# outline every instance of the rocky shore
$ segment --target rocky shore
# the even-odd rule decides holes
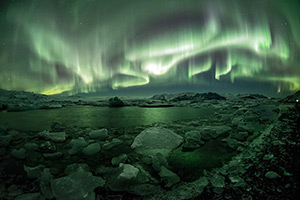
[[[154,97],[148,101],[175,102],[184,105],[186,100],[190,106],[201,107],[209,104],[215,108],[214,113],[206,118],[156,123],[149,126],[132,127],[127,129],[105,128],[96,129],[75,127],[53,122],[50,130],[38,131],[26,131],[14,130],[3,127],[0,128],[0,199],[10,200],[71,199],[107,200],[141,199],[164,200],[193,199],[297,199],[299,195],[299,166],[300,140],[299,136],[300,112],[298,103],[284,107],[282,103],[259,96],[250,95],[228,99],[213,95],[202,95],[206,98],[214,97],[214,99],[199,100],[199,94],[181,96],[180,100],[171,100],[166,97]]]

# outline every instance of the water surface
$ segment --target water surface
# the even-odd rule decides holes
[[[34,110],[19,112],[0,112],[0,125],[6,125],[7,127],[19,130],[44,130],[50,128],[51,122],[56,121],[60,122],[68,126],[88,127],[95,128],[107,127],[124,128],[132,126],[149,125],[156,122],[165,122],[198,118],[204,118],[210,115],[213,111],[209,108],[205,108],[179,107],[157,108],[124,107],[118,108],[83,106],[73,106],[69,107],[64,107],[59,109],[41,110]]]

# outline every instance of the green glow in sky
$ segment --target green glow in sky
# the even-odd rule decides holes
[[[201,86],[206,80],[198,77],[208,72],[214,73],[213,79],[216,83],[232,85],[236,84],[236,80],[250,80],[254,82],[258,81],[269,84],[279,92],[300,90],[300,3],[292,0],[285,1],[269,0],[264,1],[254,0],[208,0],[202,1],[190,0],[184,1],[178,0],[154,1],[116,0],[66,0],[56,1],[46,0],[42,1],[36,0],[18,1],[1,6],[0,19],[2,24],[0,29],[2,33],[0,40],[0,88],[12,90],[24,90],[47,94],[54,94],[67,91],[71,93],[100,91],[108,89],[118,90],[123,88],[146,85],[153,86],[168,84],[178,88],[182,84],[192,84]],[[250,83],[246,87],[253,87]]]

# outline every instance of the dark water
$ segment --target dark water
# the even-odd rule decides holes
[[[0,112],[0,125],[6,125],[7,127],[19,130],[44,130],[50,128],[51,122],[56,121],[60,122],[68,126],[89,127],[93,128],[108,127],[124,128],[132,126],[147,125],[157,122],[165,122],[178,120],[191,119],[199,117],[204,118],[213,113],[210,108],[203,109],[187,107],[150,108],[130,107],[115,108],[86,106],[73,106],[71,107],[65,107],[60,109],[42,110],[33,110],[21,112]]]

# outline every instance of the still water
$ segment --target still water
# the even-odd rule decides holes
[[[0,112],[0,125],[4,125],[10,128],[21,130],[44,130],[50,128],[51,122],[55,121],[60,122],[70,127],[74,126],[81,127],[89,127],[94,128],[107,127],[124,128],[132,126],[147,125],[157,122],[166,122],[178,120],[192,119],[200,117],[200,118],[204,118],[208,116],[212,113],[212,110],[208,108],[204,109],[203,108],[181,107],[155,108],[125,107],[118,108],[83,106],[72,106],[70,107],[65,107],[60,109],[42,110],[33,110],[21,112]]]

